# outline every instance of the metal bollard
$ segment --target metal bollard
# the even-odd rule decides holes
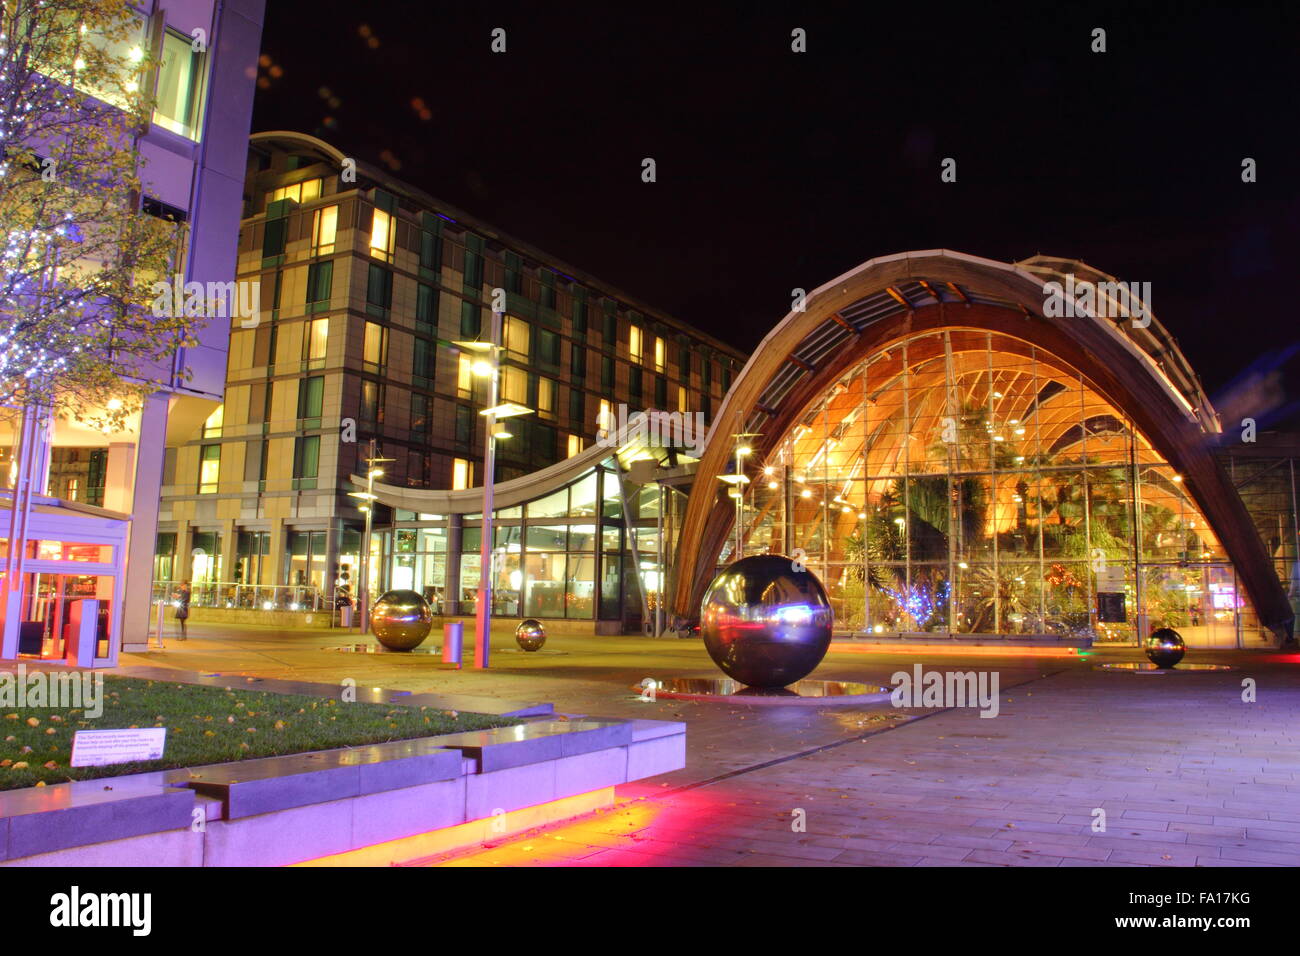
[[[463,621],[447,621],[444,626],[444,638],[442,652],[442,662],[447,663],[454,663],[458,670],[462,664],[463,640]]]

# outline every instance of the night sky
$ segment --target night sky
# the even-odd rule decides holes
[[[1300,342],[1293,275],[1300,256],[1300,168],[1297,128],[1300,3],[1232,9],[1169,4],[966,6],[866,3],[836,6],[604,4],[598,6],[269,0],[253,130],[291,129],[316,135],[748,352],[787,310],[792,287],[813,288],[874,256],[939,246],[1006,261],[1042,253],[1079,258],[1123,280],[1152,282],[1152,304],[1216,399],[1225,402],[1251,362],[1273,363]],[[1243,157],[1258,161],[1258,183],[1241,182]],[[957,183],[939,181],[944,157],[957,159]],[[791,30],[806,29],[808,53],[791,53]],[[1090,52],[1093,27],[1106,28],[1107,53]],[[506,29],[507,53],[489,51],[494,27]],[[640,181],[644,157],[656,159],[658,182]],[[1283,369],[1297,394],[1300,360]]]

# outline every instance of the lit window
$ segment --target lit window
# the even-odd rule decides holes
[[[458,375],[457,380],[459,392],[468,393],[472,391],[473,379],[473,360],[468,356],[462,354],[458,360]]]
[[[502,392],[501,397],[503,401],[527,404],[528,399],[527,388],[527,373],[522,369],[511,367],[507,367],[502,370]]]
[[[391,259],[394,247],[395,233],[393,217],[387,212],[378,208],[374,208],[370,240],[370,251],[373,256],[385,259]]]
[[[683,386],[679,386],[677,390],[677,410],[684,413],[688,411],[688,400],[687,389]]]
[[[663,338],[657,336],[654,341],[654,366],[656,370],[663,371],[665,366],[666,358],[666,344]]]
[[[77,501],[79,490],[79,479],[74,477],[67,480],[67,488],[65,498],[69,501]]]
[[[529,323],[521,319],[511,316],[507,316],[505,330],[505,346],[507,351],[520,358],[525,360],[530,356],[531,333],[531,327]]]
[[[567,440],[568,445],[567,452],[567,457],[573,457],[581,453],[583,449],[583,444],[581,436],[570,434]]]
[[[299,204],[320,197],[322,184],[321,178],[317,178],[277,188],[268,194],[268,204],[285,199],[289,199]]]
[[[378,323],[372,322],[367,322],[365,331],[364,350],[363,360],[366,365],[378,368],[385,364],[386,329]]]
[[[538,381],[538,410],[540,414],[551,416],[554,415],[556,394],[556,384],[553,380],[542,377]]]
[[[640,362],[642,359],[642,331],[638,326],[632,325],[629,329],[629,354],[633,362]]]
[[[614,422],[610,400],[601,399],[599,409],[597,423],[600,430],[608,431],[613,428]]]
[[[472,471],[470,462],[464,459],[457,458],[453,460],[452,483],[452,490],[461,490],[471,487]]]
[[[307,323],[304,347],[304,358],[308,361],[324,360],[328,341],[328,319],[318,319]]]
[[[316,210],[313,215],[312,240],[312,251],[316,256],[334,253],[336,237],[338,208],[336,204]]]
[[[196,141],[200,138],[202,118],[206,53],[195,52],[192,38],[168,32],[164,36],[162,60],[158,73],[156,101],[153,119],[154,123],[172,132]]]
[[[220,445],[213,444],[202,446],[200,456],[200,469],[198,493],[203,494],[209,494],[216,493],[218,489],[220,462]]]

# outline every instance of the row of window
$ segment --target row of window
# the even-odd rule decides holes
[[[299,435],[294,440],[292,490],[315,490],[319,477],[321,435]],[[196,492],[200,494],[219,494],[223,444],[207,443],[199,447],[199,471]],[[425,449],[407,449],[404,472],[400,468],[394,478],[405,478],[407,484],[417,487],[426,487],[445,476],[433,475],[433,455]],[[263,439],[247,442],[244,480],[263,482],[267,480],[271,440]],[[514,426],[525,429],[536,440],[521,444],[533,456],[549,455],[545,449],[554,447],[555,430],[535,423]],[[452,491],[474,487],[475,465],[468,458],[452,458],[450,485]],[[582,451],[582,438],[570,433],[567,437],[567,452],[570,457]],[[523,473],[527,468],[511,468],[507,465],[502,470],[505,478],[504,472]],[[503,456],[508,463],[509,454]]]
[[[284,200],[300,203],[320,198],[324,180],[318,178],[280,187],[268,193],[268,212],[263,249],[264,259],[284,254],[288,232],[289,205],[274,206]],[[548,329],[537,330],[537,354],[532,351],[532,326],[522,319],[508,315],[502,343],[512,354],[560,365],[561,337]],[[369,256],[391,265],[395,257],[397,225],[394,201],[386,209],[377,204],[373,210],[368,245]],[[668,343],[662,336],[651,335],[633,320],[628,333],[628,354],[631,360],[660,372],[667,371]],[[338,205],[312,209],[311,256],[332,255],[337,247]],[[391,310],[393,274],[379,263],[372,263],[367,282],[367,309],[384,317]],[[464,247],[463,291],[477,300],[482,291],[484,258],[482,238],[469,234]],[[330,296],[332,264],[314,263],[308,283],[308,307],[327,301]],[[421,230],[421,269],[440,272],[443,240],[439,231]],[[436,288],[419,282],[417,297],[417,324],[436,326]],[[462,302],[461,336],[476,337],[482,333],[480,308],[472,299]],[[588,329],[588,303],[584,295],[571,294],[573,336],[585,339]],[[603,339],[608,346],[618,341],[618,316],[612,300],[604,300]],[[506,290],[517,294],[520,287],[520,259],[515,253],[506,252]],[[542,269],[540,304],[554,310],[556,303],[555,273]],[[690,344],[681,344],[678,357],[681,377],[688,381],[692,365]],[[712,384],[713,362],[703,361],[699,367],[706,391]],[[721,364],[723,389],[729,387],[733,367],[725,359]],[[376,190],[376,202],[382,202],[385,194]]]

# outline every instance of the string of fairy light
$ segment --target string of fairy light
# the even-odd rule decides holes
[[[38,183],[31,142],[68,142],[63,130],[73,114],[84,125],[87,112],[96,113],[117,133],[129,128],[128,118],[118,107],[138,103],[138,72],[147,55],[137,42],[122,57],[94,45],[130,40],[126,24],[119,35],[110,27],[104,35],[90,33],[85,23],[60,29],[59,10],[40,0],[29,5],[26,16],[47,28],[28,31],[19,43],[9,34],[8,22],[25,15],[21,12],[0,22],[0,179],[15,197],[14,177],[31,176],[23,185],[31,187]],[[87,352],[86,332],[93,328],[109,328],[113,325],[98,306],[106,287],[103,275],[74,268],[65,276],[61,267],[77,261],[85,252],[85,242],[72,209],[55,211],[44,224],[39,219],[51,209],[48,203],[32,203],[29,222],[7,222],[0,257],[0,369],[0,403],[10,403],[39,384],[58,380],[75,366]],[[81,187],[102,193],[107,185],[91,173],[87,181],[78,183],[72,166],[57,171],[63,189]],[[35,322],[50,333],[41,339],[32,333]],[[44,63],[71,62],[70,68],[48,68]],[[98,73],[108,78],[109,89],[99,89]],[[86,98],[88,89],[105,102],[93,103]]]

